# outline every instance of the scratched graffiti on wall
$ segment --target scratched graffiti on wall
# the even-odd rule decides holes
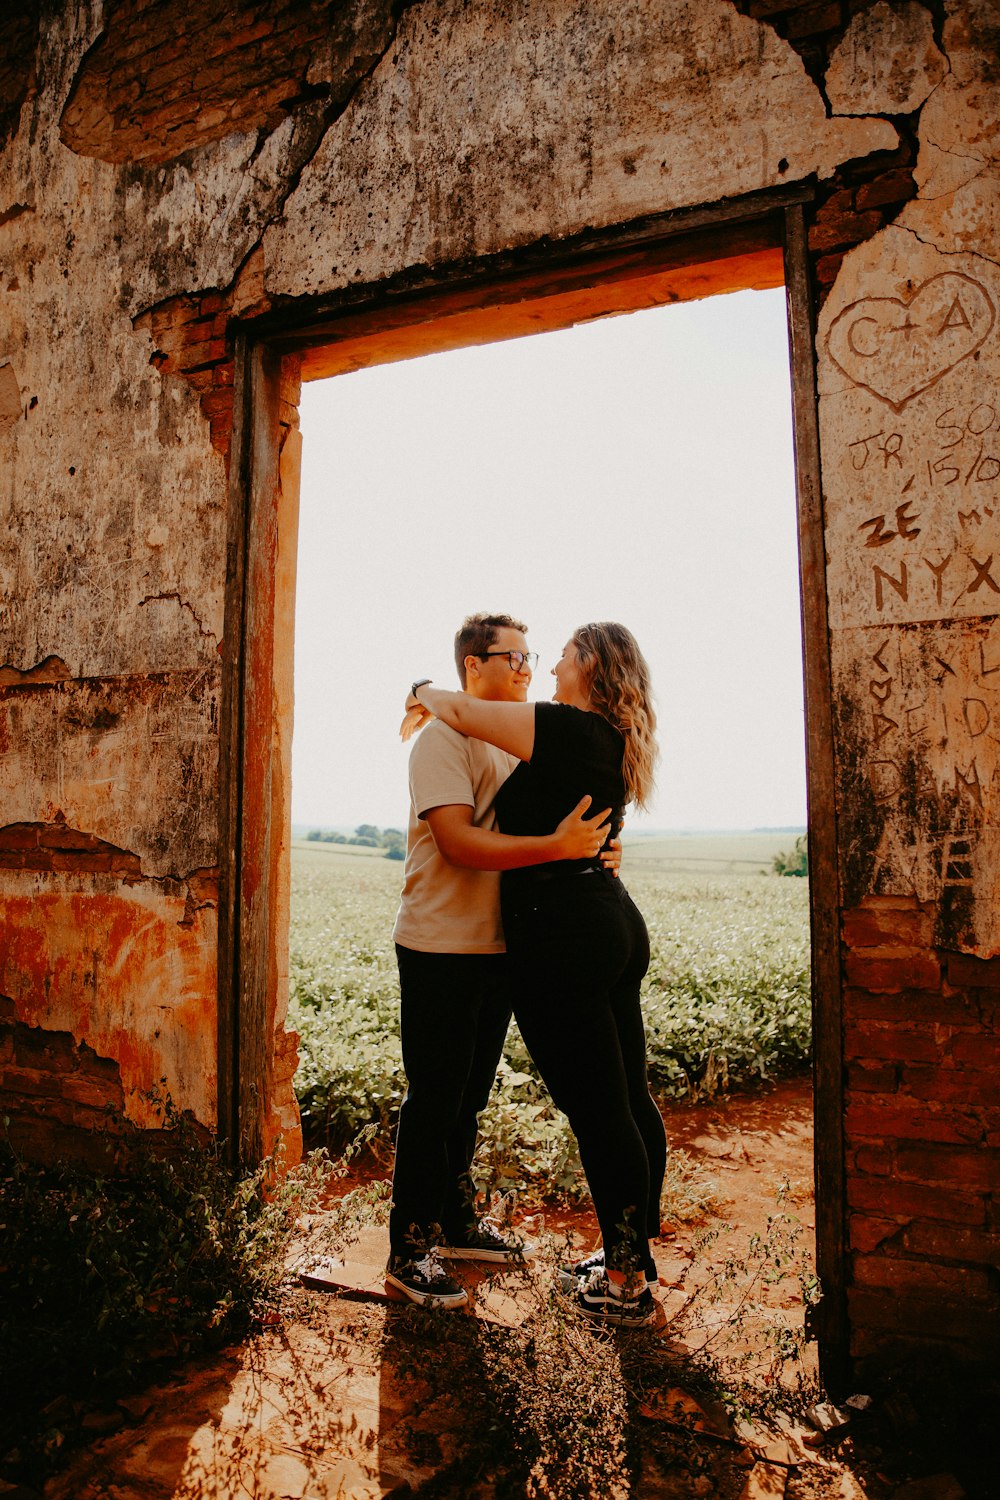
[[[894,282],[891,296],[877,288],[833,312],[822,345],[839,382],[835,418],[824,429],[831,636],[842,787],[840,830],[846,903],[851,906],[869,894],[912,895],[939,908],[937,942],[977,952],[1000,952],[1000,919],[994,892],[1000,861],[1000,381],[995,377],[997,292],[980,277],[952,270]]]
[[[996,315],[994,304],[985,286],[962,273],[950,272],[933,276],[915,287],[910,297],[865,297],[848,305],[832,322],[826,342],[831,359],[855,385],[865,388],[898,413],[915,397],[940,381],[951,369],[980,349],[993,327]]]
[[[839,440],[829,517],[833,624],[848,625],[972,617],[994,612],[1000,590],[1000,389],[980,379],[979,355],[997,321],[993,297],[983,284],[959,273],[946,273],[924,281],[909,299],[870,296],[853,302],[833,319],[825,341],[830,359],[864,400]],[[961,379],[963,363],[973,379]]]
[[[966,624],[890,627],[886,632],[851,631],[837,641],[836,697],[844,765],[854,789],[842,804],[841,830],[845,848],[845,894],[852,905],[867,894],[908,895],[940,905],[939,939],[944,945],[993,946],[1000,942],[1000,928],[993,900],[977,908],[975,900],[980,875],[993,866],[1000,851],[1000,619]]]

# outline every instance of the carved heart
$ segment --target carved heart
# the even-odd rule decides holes
[[[982,345],[995,323],[995,307],[985,287],[960,272],[939,273],[921,284],[909,299],[869,297],[848,305],[832,322],[826,341],[830,358],[853,383],[871,392],[898,412],[915,396],[930,387]]]

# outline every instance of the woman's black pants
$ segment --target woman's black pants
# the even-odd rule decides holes
[[[659,1233],[659,1207],[666,1156],[666,1139],[660,1111],[649,1093],[639,987],[649,963],[649,939],[644,920],[620,881],[604,871],[550,876],[524,873],[502,879],[502,907],[515,1016],[524,1041],[557,1107],[566,1114],[576,1137],[603,1238],[607,1265],[617,1269],[652,1268],[648,1238]]]

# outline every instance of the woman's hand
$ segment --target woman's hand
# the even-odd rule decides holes
[[[419,707],[460,734],[485,741],[523,761],[530,761],[534,744],[535,704],[526,702],[480,700],[463,691],[454,691],[435,687],[429,679],[415,683],[419,691],[419,699],[411,692],[405,700],[406,715]],[[425,721],[415,719],[411,725],[405,717],[400,731],[403,738],[409,738]]]
[[[600,862],[603,868],[617,878],[619,877],[622,855],[622,846],[620,837],[616,837],[600,850]]]
[[[576,806],[558,825],[552,837],[558,841],[560,849],[559,859],[592,859],[598,854],[607,836],[610,825],[608,821],[611,809],[607,808],[590,819],[585,819],[584,814],[591,805],[592,799],[588,794]]]
[[[417,702],[409,695],[406,712],[399,731],[401,740],[405,743],[418,733],[421,728],[435,716],[430,711]]]

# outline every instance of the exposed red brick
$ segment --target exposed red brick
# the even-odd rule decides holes
[[[826,198],[818,209],[816,215],[816,222],[821,223],[826,221],[851,212],[854,207],[854,189],[850,187],[834,191]]]
[[[887,1147],[866,1145],[860,1145],[850,1152],[850,1162],[856,1171],[861,1174],[882,1177],[891,1173],[894,1166],[893,1152]]]
[[[896,1096],[854,1094],[849,1097],[845,1114],[846,1129],[849,1135],[903,1141],[932,1141],[954,1144],[970,1144],[983,1141],[985,1132],[981,1122],[958,1110],[937,1108],[927,1103]]]
[[[896,1169],[901,1179],[954,1188],[958,1185],[986,1192],[1000,1192],[1000,1152],[983,1149],[976,1150],[942,1144],[919,1143],[901,1143],[896,1149]]]
[[[38,849],[40,824],[12,824],[0,829],[0,851],[21,851]]]
[[[966,1353],[972,1349],[995,1349],[1000,1341],[1000,1312],[978,1302],[968,1304],[962,1299],[932,1295],[928,1288],[918,1294],[890,1293],[888,1288],[859,1287],[848,1290],[848,1306],[852,1327],[884,1331],[911,1337],[917,1329],[922,1343],[931,1338],[950,1340],[965,1346]],[[880,1341],[870,1338],[868,1348],[879,1349]]]
[[[809,231],[808,241],[810,250],[818,254],[859,243],[875,234],[884,222],[880,211],[870,210],[862,213],[846,212],[814,224]]]
[[[946,956],[946,972],[949,983],[959,988],[991,988],[1000,989],[1000,959],[979,959],[971,955],[949,952]]]
[[[63,113],[60,136],[72,150],[108,161],[162,162],[233,132],[270,134],[296,107],[316,97],[317,83],[311,72],[317,61],[328,57],[331,71],[321,85],[328,106],[343,103],[389,44],[395,29],[399,0],[379,0],[363,6],[339,6],[332,0],[279,0],[262,8],[258,0],[110,0],[105,12],[103,33],[80,67]]]
[[[786,29],[786,36],[791,40],[820,32],[837,31],[842,27],[843,19],[839,0],[826,0],[822,3],[795,7],[791,12],[794,17],[789,23]]]
[[[115,1126],[102,1121],[99,1129],[95,1121],[90,1129],[69,1127],[58,1120],[12,1112],[6,1132],[11,1147],[24,1159],[42,1162],[71,1161],[97,1172],[107,1171],[113,1167],[120,1142],[120,1136]]]
[[[873,181],[859,186],[856,193],[856,204],[859,211],[903,203],[914,197],[917,191],[911,168],[905,167],[884,173]]]
[[[48,1030],[17,1023],[15,1035],[15,1057],[19,1066],[33,1070],[71,1070],[76,1064],[76,1046],[73,1038],[68,1032]]]
[[[986,1204],[982,1195],[964,1194],[942,1188],[876,1177],[849,1176],[847,1180],[847,1200],[853,1208],[885,1217],[890,1216],[903,1219],[926,1219],[952,1224],[985,1225],[987,1215]]]
[[[110,846],[90,833],[73,828],[61,821],[50,824],[37,824],[38,846],[48,850],[64,852],[93,851]]]
[[[201,403],[202,409],[209,417],[224,416],[231,419],[233,401],[233,393],[231,389],[223,388],[215,388],[203,397]]]
[[[990,1303],[997,1295],[990,1274],[984,1269],[964,1266],[944,1265],[917,1260],[907,1260],[881,1255],[856,1255],[854,1261],[854,1279],[858,1286],[880,1287],[899,1292],[926,1292],[958,1301],[973,1300]]]
[[[56,1096],[61,1100],[101,1110],[110,1102],[108,1088],[103,1082],[74,1073],[57,1074],[16,1067],[5,1069],[0,1089],[8,1099],[20,1096]]]
[[[868,1253],[902,1232],[900,1224],[894,1219],[881,1218],[851,1213],[849,1221],[849,1243],[852,1250]]]
[[[0,867],[39,870],[56,870],[97,873],[141,874],[141,862],[139,857],[115,846],[86,831],[74,829],[61,820],[45,824],[11,824],[0,830]]]
[[[850,1021],[876,1020],[944,1025],[950,1028],[974,1028],[977,1034],[981,1034],[982,1024],[979,1008],[965,995],[942,995],[928,991],[904,991],[885,993],[869,993],[848,987],[844,992],[844,1017]]]
[[[194,371],[205,365],[220,363],[227,358],[227,349],[224,339],[212,337],[211,331],[198,328],[192,332],[184,339],[183,356],[180,367],[186,372]]]
[[[231,430],[234,375],[231,353],[226,342],[225,333],[232,310],[247,272],[246,267],[236,286],[225,293],[215,288],[198,297],[177,296],[136,318],[136,328],[146,328],[157,346],[150,360],[162,373],[183,375],[198,392],[202,413],[208,419],[212,446],[228,460]],[[249,273],[252,281],[258,274],[255,270]],[[260,274],[260,292],[264,288]]]
[[[943,1103],[976,1106],[1000,1106],[1000,1074],[967,1068],[954,1068],[906,1066],[903,1070],[900,1082],[900,1093],[924,1100],[933,1100]]]
[[[922,1221],[905,1226],[902,1237],[902,1244],[907,1250],[919,1255],[976,1263],[1000,1269],[1000,1230],[989,1231],[952,1225],[948,1226]]]
[[[956,1064],[971,1064],[975,1067],[993,1070],[1000,1070],[1000,1037],[982,1032],[970,1032],[964,1031],[957,1035],[948,1050]]]
[[[930,905],[921,905],[915,898],[869,897],[858,907],[844,912],[842,920],[845,945],[852,949],[905,947],[909,950],[929,948],[933,937],[934,925],[934,912]]]
[[[103,852],[94,853],[87,851],[80,854],[57,850],[39,850],[37,858],[25,863],[26,867],[34,869],[65,872],[79,872],[84,869],[87,873],[111,873],[111,856]]]
[[[891,1093],[895,1091],[898,1078],[897,1067],[890,1063],[875,1063],[868,1061],[857,1061],[849,1063],[847,1074],[848,1088],[865,1092],[870,1091],[882,1093]]]
[[[845,961],[846,976],[850,985],[876,992],[889,993],[905,990],[936,990],[940,989],[941,975],[939,960],[931,953],[915,951],[905,955],[889,955],[888,951],[877,957],[871,956],[871,949],[856,953],[848,952]]]
[[[940,1062],[943,1052],[942,1044],[931,1029],[892,1023],[866,1021],[847,1026],[845,1030],[845,1054],[851,1060],[880,1059],[896,1061]]]
[[[817,283],[823,288],[828,290],[835,281],[845,257],[846,251],[818,257],[814,265],[814,276]]]

